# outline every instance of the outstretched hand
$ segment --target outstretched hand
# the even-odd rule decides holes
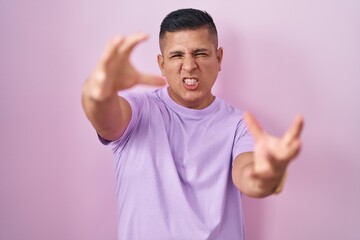
[[[130,54],[137,45],[147,39],[147,35],[138,33],[124,37],[116,37],[108,44],[97,66],[91,76],[92,78],[109,83],[109,91],[117,91],[127,89],[137,84],[162,85],[165,83],[164,79],[160,76],[144,74],[140,73],[132,64],[130,61]]]
[[[254,116],[249,113],[244,113],[244,118],[247,125],[255,140],[254,161],[254,166],[252,176],[255,178],[264,180],[269,179],[277,179],[282,178],[288,165],[298,154],[301,148],[301,142],[300,137],[304,122],[303,118],[301,116],[297,116],[292,124],[282,137],[276,137],[268,134],[263,130],[254,117]]]

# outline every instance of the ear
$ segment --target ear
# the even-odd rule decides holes
[[[164,67],[164,59],[162,55],[160,53],[159,55],[158,53],[157,58],[158,65],[162,73],[162,76],[165,76]]]
[[[217,49],[217,54],[216,52],[218,63],[218,71],[221,71],[221,67],[223,56],[223,48],[221,47]]]

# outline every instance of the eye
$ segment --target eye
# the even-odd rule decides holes
[[[198,52],[200,53],[195,53],[195,56],[198,57],[203,57],[208,56],[208,54],[204,52]]]
[[[173,54],[175,55],[171,55],[170,58],[171,59],[178,59],[182,57],[182,54]]]

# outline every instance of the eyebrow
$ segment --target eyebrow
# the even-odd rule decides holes
[[[195,53],[204,52],[208,52],[209,50],[205,48],[198,48],[200,49],[196,49],[192,52]]]
[[[168,53],[170,54],[168,55],[181,55],[185,53],[182,51],[172,51]]]

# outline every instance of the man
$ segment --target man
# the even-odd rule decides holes
[[[147,38],[145,34],[136,34],[126,37],[118,37],[109,43],[96,68],[84,85],[83,96],[83,109],[96,130],[101,141],[112,146],[116,167],[117,194],[119,209],[119,219],[118,232],[119,239],[192,239],[244,239],[243,219],[241,204],[241,193],[254,197],[264,197],[279,191],[289,162],[297,155],[300,149],[300,136],[303,120],[298,116],[283,137],[278,138],[265,134],[252,116],[228,105],[222,100],[214,96],[211,91],[221,67],[224,49],[218,47],[218,39],[215,25],[210,15],[203,11],[192,9],[181,9],[168,14],[161,24],[160,37],[160,48],[161,52],[158,56],[158,65],[169,86],[152,92],[140,93],[130,93],[118,97],[118,91],[140,84],[162,85],[165,81],[160,77],[143,74],[137,71],[128,59],[135,46]]]

